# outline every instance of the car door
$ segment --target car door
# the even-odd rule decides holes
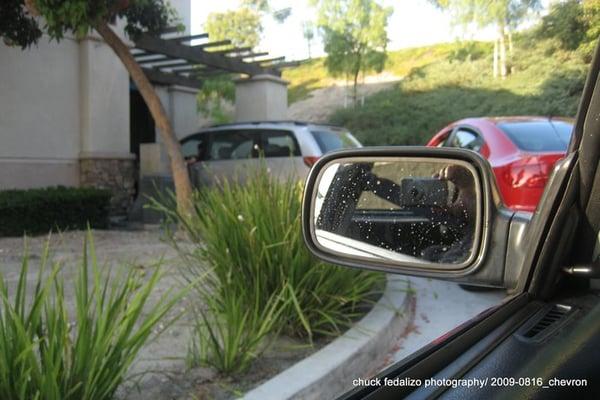
[[[599,79],[600,57],[597,51],[592,63],[580,105],[573,137],[566,157],[557,163],[546,187],[540,204],[532,217],[514,212],[508,227],[492,223],[486,228],[494,241],[494,231],[509,229],[506,243],[488,243],[489,247],[506,246],[503,255],[506,259],[504,278],[515,282],[514,294],[503,303],[484,312],[377,375],[378,381],[390,383],[359,387],[343,395],[342,399],[455,398],[567,398],[599,398],[600,382],[597,378],[600,367],[600,306],[597,280],[600,276],[600,97]],[[330,155],[316,164],[308,179],[307,196],[313,196],[310,185],[321,191],[325,186],[313,179],[318,170],[343,157],[349,162],[370,155],[372,159],[390,163],[394,154],[409,154],[414,157],[425,154],[436,154],[440,157],[472,158],[470,154],[437,149],[372,149]],[[316,242],[308,228],[317,220],[312,205],[305,198],[303,225],[308,246],[319,257],[333,261]],[[365,265],[377,265],[381,261],[350,256],[346,260],[339,258],[337,262],[361,268]],[[467,384],[477,378],[489,378],[477,389]],[[443,273],[435,278],[459,280],[463,279],[449,273]],[[434,276],[430,273],[406,268],[409,273],[420,276]],[[483,268],[487,275],[494,273],[493,259]],[[582,385],[556,383],[562,380],[577,378]],[[432,378],[446,383],[427,385],[425,381]],[[395,265],[409,265],[402,261],[397,261]],[[488,174],[492,171],[483,165]]]

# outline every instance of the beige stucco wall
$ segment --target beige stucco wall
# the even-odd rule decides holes
[[[118,158],[129,157],[129,81],[127,72],[107,45],[93,37],[80,41],[67,38],[58,43],[43,37],[38,44],[25,51],[0,44],[0,156],[0,189],[36,187],[58,185],[79,186],[79,159],[110,155]]]
[[[67,37],[59,43],[42,38],[38,44],[25,51],[7,46],[0,41],[0,189],[36,187],[59,185],[76,186],[80,184],[80,160],[129,159],[129,79],[126,71],[112,51],[96,34],[92,33],[84,40],[79,41]],[[198,130],[199,122],[196,106],[196,91],[174,86],[160,86],[157,90],[170,117],[178,137],[183,137]],[[169,0],[177,11],[181,22],[187,27],[184,34],[190,34],[191,0]],[[122,35],[123,22],[118,22],[116,30]]]
[[[19,48],[8,47],[0,41],[0,189],[45,186],[47,181],[53,184],[78,185],[77,160],[80,148],[79,103],[79,47],[76,41],[67,39],[59,43],[42,38],[38,45],[24,51]]]
[[[80,84],[79,99],[81,107],[80,112],[80,127],[81,137],[80,154],[86,156],[92,156],[96,153],[112,153],[125,156],[129,153],[129,118],[129,79],[127,71],[111,49],[103,42],[92,38],[79,42],[79,56]]]

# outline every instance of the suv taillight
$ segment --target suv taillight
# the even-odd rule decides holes
[[[303,157],[304,164],[311,168],[316,162],[319,158],[320,157],[314,156],[307,156]]]

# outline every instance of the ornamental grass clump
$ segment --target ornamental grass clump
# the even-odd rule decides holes
[[[196,342],[192,348],[191,359],[197,363],[213,365],[221,371],[232,372],[236,369],[225,368],[234,362],[223,362],[226,354],[237,359],[242,371],[267,345],[268,339],[280,332],[311,341],[315,335],[336,335],[350,325],[363,310],[362,306],[373,299],[383,286],[384,274],[326,265],[312,256],[303,243],[301,228],[301,207],[302,187],[298,182],[277,180],[264,166],[253,172],[247,172],[244,184],[225,181],[218,187],[205,189],[195,194],[195,213],[188,217],[178,214],[174,207],[159,206],[173,221],[179,224],[196,245],[191,249],[178,247],[187,261],[184,274],[189,281],[205,274],[206,278],[197,286],[200,302],[204,308],[198,321]]]
[[[0,399],[37,400],[95,400],[112,399],[141,348],[156,332],[157,325],[180,297],[169,292],[164,295],[151,307],[147,304],[150,295],[162,275],[158,266],[147,276],[138,269],[123,269],[113,276],[101,274],[89,234],[80,267],[72,283],[75,299],[73,307],[68,306],[61,264],[49,262],[49,252],[46,246],[33,286],[28,280],[30,269],[29,257],[24,255],[17,287],[12,287],[3,275],[0,280]]]

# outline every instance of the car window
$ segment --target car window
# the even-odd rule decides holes
[[[202,151],[202,146],[206,143],[206,138],[202,135],[196,135],[184,140],[181,145],[182,153],[184,158],[197,157],[201,156],[200,152]]]
[[[264,157],[280,157],[299,156],[301,153],[296,140],[292,133],[288,131],[263,131],[263,143]]]
[[[480,151],[482,145],[482,141],[480,137],[474,132],[465,128],[458,128],[454,133],[449,139],[450,142],[448,146],[467,149],[475,151]]]
[[[209,156],[210,160],[222,160],[243,159],[258,157],[258,147],[260,136],[259,132],[247,131],[218,131],[211,134],[212,137],[210,143]]]
[[[355,148],[361,146],[348,131],[343,131],[338,132],[323,130],[311,130],[312,135],[316,141],[320,149],[324,153],[334,150],[345,148]]]
[[[519,149],[524,151],[541,152],[553,151],[562,152],[566,151],[570,140],[572,125],[562,121],[529,121],[527,122],[514,122],[497,124],[498,126]]]
[[[556,132],[563,142],[570,143],[571,138],[573,129],[573,125],[569,122],[557,120],[553,120],[551,123]]]

